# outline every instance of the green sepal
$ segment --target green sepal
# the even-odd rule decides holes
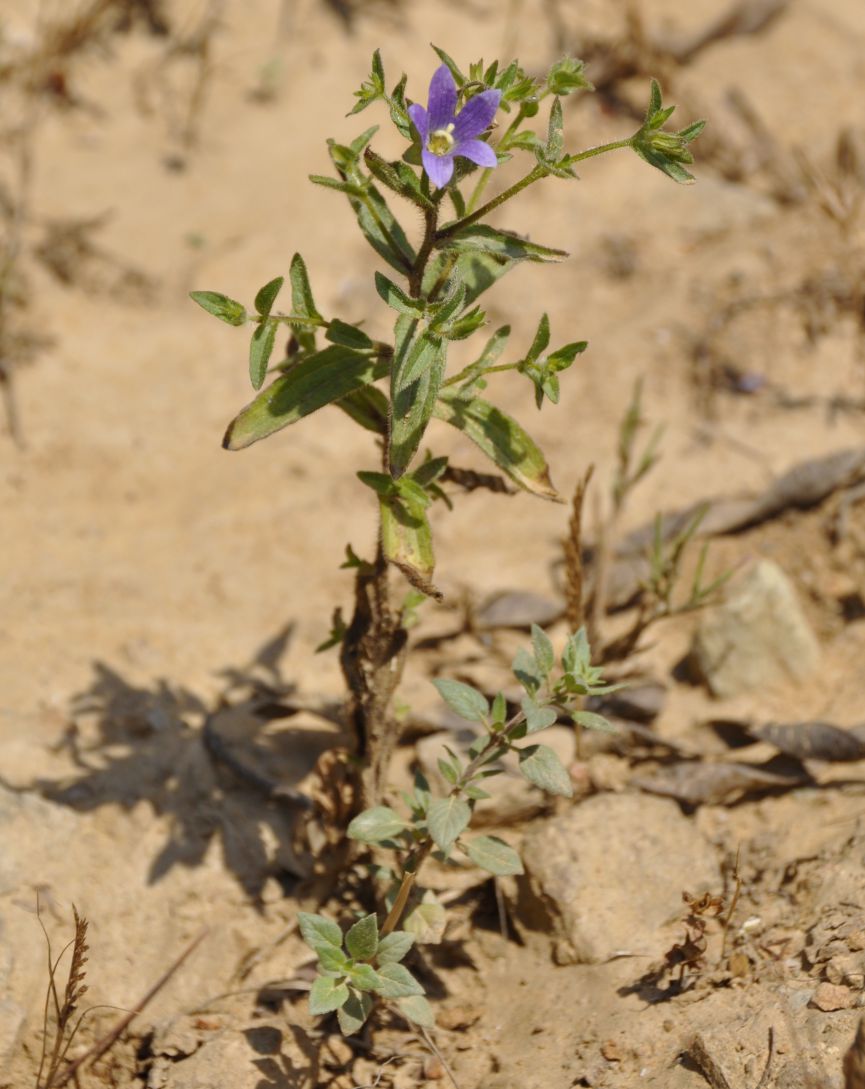
[[[278,378],[241,411],[229,426],[223,440],[223,447],[230,450],[242,449],[369,384],[387,373],[386,365],[342,346],[333,345],[304,359]]]
[[[245,307],[239,302],[221,293],[209,291],[191,291],[189,297],[206,311],[226,323],[235,326],[243,325],[247,320],[248,316]]]

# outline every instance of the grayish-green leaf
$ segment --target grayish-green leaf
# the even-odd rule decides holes
[[[340,1008],[349,999],[349,989],[346,983],[331,977],[322,977],[318,976],[315,980],[310,991],[309,1002],[310,1013],[316,1016],[332,1012]]]
[[[414,995],[398,999],[396,1004],[405,1017],[412,1022],[423,1028],[433,1028],[435,1024],[435,1018],[432,1008],[426,998],[422,995]]]
[[[389,807],[385,806],[377,806],[365,810],[352,820],[348,826],[347,833],[350,838],[366,843],[378,843],[395,839],[405,830],[408,824]]]
[[[379,942],[376,956],[379,966],[390,963],[399,963],[409,951],[415,940],[414,935],[406,931],[394,931],[382,938]]]
[[[377,292],[384,302],[400,314],[415,318],[423,313],[425,305],[423,301],[409,296],[397,285],[381,273],[376,270],[375,275],[375,284]]]
[[[381,980],[377,971],[370,965],[366,963],[359,963],[351,967],[349,974],[349,978],[351,985],[361,991],[379,991],[381,984]]]
[[[376,914],[372,913],[362,918],[351,927],[346,934],[345,943],[347,951],[355,960],[364,961],[372,960],[378,946],[378,926]]]
[[[433,891],[427,890],[424,894],[422,902],[408,913],[403,924],[405,930],[411,933],[418,943],[436,944],[441,941],[447,921],[445,908],[438,900]]]
[[[352,989],[347,1000],[337,1011],[338,1020],[341,1032],[347,1036],[356,1033],[363,1025],[374,1007],[374,1000],[370,994],[357,992]]]
[[[381,966],[378,972],[380,982],[376,989],[378,994],[387,998],[397,998],[423,994],[423,989],[420,984],[403,965],[395,962],[390,962]]]
[[[303,912],[298,912],[298,918],[301,934],[306,944],[317,951],[321,946],[330,946],[339,950],[342,945],[342,933],[337,923],[321,915]]]
[[[526,779],[548,793],[569,797],[573,796],[573,787],[569,774],[554,751],[546,745],[532,745],[520,750],[519,757],[519,769]]]
[[[619,731],[614,725],[601,715],[586,711],[572,711],[571,716],[574,722],[586,728],[602,732],[611,733],[619,733]]]
[[[539,706],[531,697],[527,696],[522,699],[521,705],[526,718],[526,733],[531,734],[545,729],[553,725],[557,720],[557,712],[551,707]]]
[[[465,846],[466,852],[471,860],[480,868],[496,876],[518,875],[524,872],[521,860],[517,852],[500,838],[493,836],[484,835],[470,840]]]
[[[345,975],[350,967],[350,961],[342,950],[333,945],[327,944],[321,944],[316,948],[321,968],[331,972],[335,972]]]
[[[454,794],[445,798],[437,799],[430,805],[427,816],[427,824],[430,835],[437,846],[443,851],[448,852],[456,840],[469,824],[471,817],[471,809],[466,801]]]
[[[534,622],[531,626],[531,636],[535,659],[541,674],[545,676],[549,674],[555,663],[555,656],[552,644],[545,632]]]
[[[469,721],[485,722],[490,713],[490,708],[486,697],[473,687],[458,681],[450,679],[434,679],[433,683],[443,700],[461,717]]]

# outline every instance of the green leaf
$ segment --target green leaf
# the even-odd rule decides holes
[[[321,944],[316,949],[321,967],[330,972],[336,972],[342,975],[346,975],[351,965],[349,960],[341,949],[329,944]]]
[[[541,731],[555,724],[558,717],[557,712],[551,707],[541,707],[529,696],[525,696],[520,704],[526,717],[526,733],[529,734]]]
[[[464,848],[470,859],[480,868],[496,876],[518,875],[524,872],[521,860],[517,852],[500,838],[493,836],[484,835],[469,841]]]
[[[381,939],[378,945],[377,956],[377,961],[380,966],[391,963],[398,963],[404,958],[414,943],[414,936],[406,931],[394,931]]]
[[[528,361],[535,362],[548,345],[550,340],[550,327],[548,315],[544,313],[541,318],[534,338],[526,357]]]
[[[370,350],[373,346],[373,341],[363,330],[354,325],[349,324],[338,319],[334,319],[328,323],[325,334],[325,338],[332,343],[359,350]],[[292,308],[296,310],[296,305]]]
[[[359,152],[344,148],[333,142],[329,142],[329,150],[343,181],[349,184],[347,195],[362,232],[371,246],[385,261],[402,274],[407,275],[411,272],[416,258],[414,250],[401,227],[380,192],[363,173],[358,164]]]
[[[386,436],[388,424],[388,402],[386,396],[373,385],[367,385],[347,395],[337,403],[338,407],[353,419],[363,428],[382,437]]]
[[[537,691],[543,680],[539,672],[535,661],[525,648],[520,647],[516,653],[512,665],[512,669],[517,679],[529,694],[533,694]]]
[[[435,416],[460,430],[477,445],[488,458],[521,488],[538,496],[558,502],[562,501],[551,480],[547,463],[540,449],[516,421],[489,403],[479,398],[464,399],[454,387],[446,387],[440,394],[435,406]]]
[[[425,305],[422,300],[412,298],[394,283],[380,272],[375,271],[375,284],[377,292],[385,303],[401,314],[416,318],[424,312]]]
[[[338,1009],[337,1014],[340,1030],[346,1036],[356,1033],[363,1025],[374,1007],[374,1001],[371,995],[352,990],[346,1002]]]
[[[368,148],[364,154],[364,162],[375,178],[402,197],[410,201],[423,210],[430,211],[436,206],[421,189],[420,177],[406,164],[401,162],[390,163]]]
[[[250,344],[249,363],[250,378],[253,389],[257,390],[261,388],[267,373],[268,363],[273,350],[278,323],[272,319],[266,319],[259,324],[253,333]]]
[[[453,76],[458,87],[462,86],[468,81],[456,64],[456,63],[444,50],[433,44],[432,47],[442,61],[448,68]]]
[[[555,96],[551,108],[546,149],[546,159],[552,162],[556,161],[561,157],[564,145],[563,128],[563,118],[561,102],[559,98]]]
[[[419,330],[419,323],[402,314],[396,324],[396,347],[391,370],[391,394],[392,416],[388,454],[390,472],[396,479],[406,471],[419,446],[436,404],[436,399],[443,379],[446,353],[440,339]]]
[[[455,767],[450,763],[442,758],[438,758],[437,765],[442,776],[450,785],[455,785],[459,777],[459,773]]]
[[[433,1028],[435,1024],[435,1019],[432,1008],[426,998],[422,995],[414,995],[398,999],[397,1005],[403,1015],[410,1021],[424,1028]]]
[[[573,797],[573,786],[567,771],[554,751],[546,745],[533,745],[519,750],[519,770],[527,780],[548,793],[569,797]]]
[[[337,923],[321,915],[303,912],[298,912],[298,918],[301,934],[306,944],[316,951],[323,947],[330,947],[339,950],[342,946],[342,932]]]
[[[447,237],[437,244],[438,249],[461,253],[489,255],[515,262],[526,260],[532,262],[558,262],[569,255],[566,251],[545,246],[531,241],[513,232],[492,227],[486,224],[475,224],[464,228]]]
[[[467,802],[454,794],[447,797],[434,800],[430,805],[427,816],[427,824],[430,835],[437,846],[444,852],[448,852],[461,833],[465,830],[471,819],[471,809]]]
[[[420,984],[402,964],[391,962],[381,966],[378,972],[380,982],[376,989],[377,993],[386,998],[397,998],[423,994],[423,988]]]
[[[349,973],[349,978],[352,985],[361,991],[378,991],[381,984],[381,980],[379,974],[370,964],[363,963],[353,965]]]
[[[364,961],[372,960],[378,946],[378,926],[376,914],[372,913],[364,917],[354,924],[348,931],[345,938],[345,943],[347,951],[355,960]]]
[[[310,1013],[315,1016],[332,1012],[340,1008],[349,998],[349,988],[345,983],[337,979],[319,976],[315,980],[310,991],[309,1002]]]
[[[571,716],[574,722],[586,728],[602,732],[615,734],[620,732],[617,728],[605,718],[598,714],[586,711],[572,711]]]
[[[363,843],[379,843],[395,839],[407,828],[408,824],[389,807],[385,806],[377,806],[365,810],[351,821],[347,830],[347,835],[351,838]]]
[[[263,317],[268,317],[278,294],[284,282],[284,277],[280,276],[269,282],[260,289],[256,295],[254,304],[257,312]]]
[[[204,310],[230,325],[239,326],[244,324],[247,320],[247,313],[245,307],[235,300],[221,293],[209,291],[192,291],[189,296]]]
[[[295,253],[290,264],[289,276],[292,295],[292,313],[319,322],[324,321],[315,304],[307,270],[304,260],[299,253]],[[312,352],[315,348],[315,331],[301,326],[295,326],[294,331],[299,343],[304,350]]]
[[[473,687],[458,681],[450,679],[434,679],[433,683],[443,700],[461,717],[469,721],[485,722],[489,716],[490,708],[487,699]]]
[[[507,714],[507,702],[504,695],[500,690],[496,695],[493,701],[491,712],[492,723],[497,726],[502,725],[505,721]]]
[[[542,675],[547,677],[555,663],[555,656],[552,644],[545,632],[536,624],[531,624],[531,636],[535,660]]]
[[[307,358],[295,365],[260,393],[258,397],[243,409],[229,426],[223,441],[224,448],[232,450],[242,449],[369,384],[386,373],[385,365],[344,347],[333,345]]]
[[[434,569],[434,558],[431,529],[425,513],[415,504],[408,501],[400,494],[380,498],[381,536],[383,552],[386,559],[401,570],[412,586],[435,599],[441,599],[441,594],[431,582]]]

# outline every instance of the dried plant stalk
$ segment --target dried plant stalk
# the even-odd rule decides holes
[[[578,481],[573,497],[571,515],[569,523],[569,534],[564,543],[566,616],[570,631],[576,631],[584,625],[584,571],[582,559],[582,517],[585,494],[595,467],[590,465],[583,478]]]

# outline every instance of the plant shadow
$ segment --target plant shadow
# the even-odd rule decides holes
[[[152,885],[176,866],[200,866],[214,841],[220,842],[224,863],[253,901],[260,904],[265,881],[274,876],[287,890],[306,873],[306,861],[292,850],[292,833],[309,800],[299,788],[324,753],[345,743],[340,707],[323,699],[300,699],[296,685],[282,677],[281,660],[290,645],[294,625],[288,624],[256,651],[248,665],[218,671],[224,686],[214,708],[191,689],[161,678],[152,685],[134,685],[112,666],[96,661],[90,687],[71,698],[71,725],[59,747],[67,750],[75,770],[61,779],[37,779],[31,786],[47,799],[85,813],[113,803],[128,811],[143,801],[149,804],[168,829],[165,842],[150,864],[147,878]]]

